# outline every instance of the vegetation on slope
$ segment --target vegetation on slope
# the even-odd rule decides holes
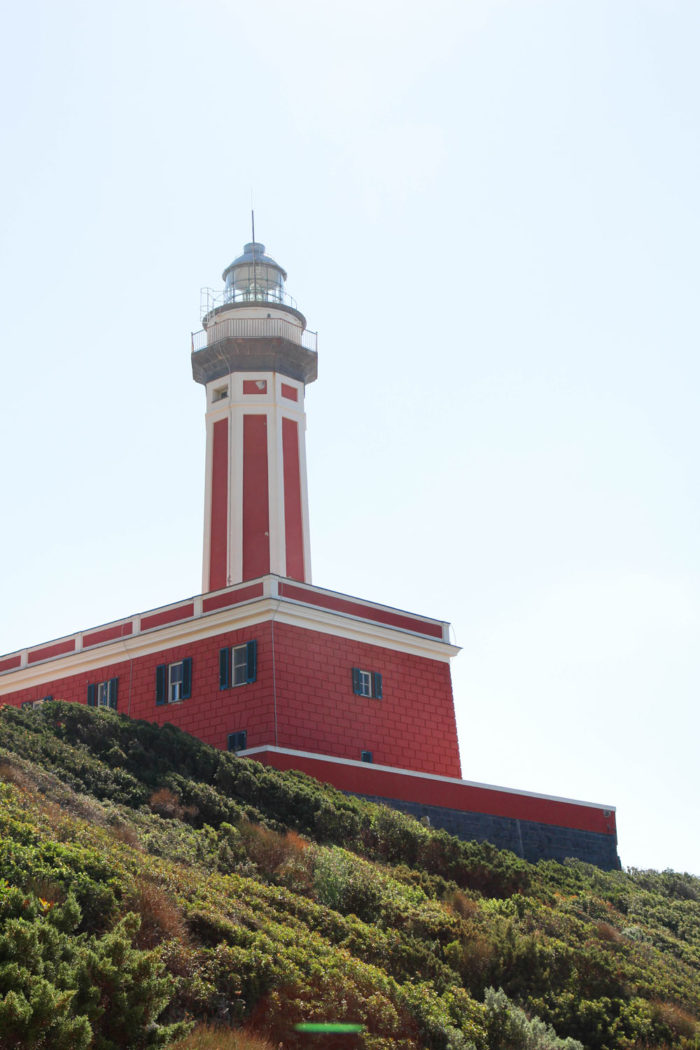
[[[208,747],[183,733],[72,704],[52,703],[25,713],[5,706],[0,712],[0,1049],[117,1050],[171,1045],[179,1050],[264,1050],[264,1046],[429,1050],[561,1050],[672,1047],[697,1050],[700,1009],[700,879],[668,872],[603,872],[578,862],[530,864],[486,844],[464,843],[398,813],[349,797],[297,773],[281,773]],[[312,1021],[357,1023],[360,1032],[307,1033],[296,1026]]]

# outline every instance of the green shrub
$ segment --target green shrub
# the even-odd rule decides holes
[[[316,897],[320,903],[344,914],[352,913],[367,921],[374,921],[378,914],[382,897],[380,885],[371,866],[362,862],[351,854],[337,847],[317,850],[314,860],[313,884]]]
[[[72,895],[60,906],[6,888],[1,898],[3,920],[0,938],[0,1044],[4,1050],[28,1050],[49,1047],[59,1050],[120,1050],[126,1046],[138,1049],[165,1045],[183,1026],[158,1026],[157,1019],[172,996],[171,980],[163,975],[163,966],[153,955],[134,948],[132,943],[139,926],[137,916],[128,916],[103,937],[75,937],[75,932],[81,921],[80,908]]]
[[[501,988],[497,991],[490,987],[485,994],[485,1013],[489,1050],[583,1050],[583,1044],[571,1038],[560,1039],[553,1028],[536,1017],[529,1019],[524,1011],[511,1002]]]

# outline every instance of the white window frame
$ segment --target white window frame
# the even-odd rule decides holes
[[[231,686],[238,686],[248,684],[248,654],[247,643],[237,646],[233,646],[231,650]]]
[[[358,695],[366,697],[372,697],[373,693],[372,688],[372,673],[358,668]]]
[[[184,661],[179,661],[168,665],[167,703],[173,703],[182,701],[183,697],[184,673]]]
[[[352,684],[354,694],[366,698],[373,698],[381,700],[383,696],[382,676],[381,672],[367,670],[357,667],[352,667]]]
[[[109,697],[110,680],[107,680],[96,683],[96,691],[95,695],[96,699],[96,706],[110,708]]]

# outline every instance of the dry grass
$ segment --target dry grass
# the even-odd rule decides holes
[[[163,942],[174,938],[183,943],[188,939],[188,930],[184,919],[179,909],[165,890],[157,884],[144,878],[138,878],[135,883],[134,896],[129,905],[141,916],[141,926],[136,938],[137,946],[142,949],[150,949]]]
[[[123,822],[110,824],[107,829],[112,838],[125,844],[132,848],[139,849],[141,848],[139,836],[131,824]]]
[[[605,921],[600,921],[595,924],[596,933],[601,940],[616,944],[622,943],[625,939],[623,935],[614,927]]]
[[[672,1003],[656,1001],[652,1005],[654,1019],[663,1023],[680,1036],[688,1040],[693,1040],[697,1032],[698,1026],[698,1020],[684,1009]]]
[[[165,818],[170,819],[182,819],[185,812],[176,794],[168,788],[164,787],[154,792],[149,799],[149,805],[152,811]]]
[[[247,855],[255,864],[259,872],[269,880],[284,870],[288,873],[294,872],[300,879],[303,871],[310,871],[310,858],[305,856],[309,843],[295,832],[290,831],[283,835],[265,827],[244,821],[239,828]]]
[[[455,888],[445,899],[445,903],[452,908],[455,913],[464,919],[472,919],[478,914],[480,909],[477,901],[470,897],[461,890]]]
[[[25,771],[18,766],[7,760],[3,760],[0,764],[0,779],[13,784],[17,787],[27,790],[32,790],[35,786],[35,780],[28,775]]]
[[[196,816],[198,811],[196,806],[183,806],[178,796],[166,786],[154,792],[149,799],[149,806],[153,812],[167,819],[184,820],[188,817]]]
[[[11,759],[4,758],[0,763],[0,778],[37,796],[43,796],[43,808],[56,827],[66,817],[76,817],[103,826],[106,821],[104,806],[90,795],[81,794],[63,782],[54,774],[14,755]]]
[[[232,1029],[218,1026],[204,1025],[198,1025],[189,1035],[173,1044],[170,1050],[277,1050],[274,1044],[250,1031]]]

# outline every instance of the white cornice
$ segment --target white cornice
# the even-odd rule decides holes
[[[185,645],[230,631],[244,629],[266,621],[272,621],[422,657],[447,662],[460,651],[456,646],[400,629],[382,625],[353,616],[311,606],[290,599],[265,597],[253,599],[232,608],[217,610],[175,623],[152,628],[76,652],[54,657],[6,672],[0,678],[0,696],[49,681],[57,680],[158,652],[168,648]]]

